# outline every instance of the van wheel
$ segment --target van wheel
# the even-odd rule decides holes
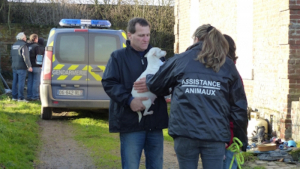
[[[41,118],[45,120],[50,120],[52,117],[52,109],[48,107],[42,107],[41,110]]]

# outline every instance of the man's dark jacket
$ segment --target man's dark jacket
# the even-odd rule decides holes
[[[38,43],[30,42],[26,44],[28,45],[27,46],[29,50],[30,59],[32,67],[42,67],[42,65],[37,65],[36,62],[36,55],[41,54],[42,54],[40,50],[40,47]]]
[[[112,53],[102,78],[102,84],[105,91],[111,99],[110,101],[109,114],[109,132],[132,132],[137,131],[150,130],[163,129],[168,127],[168,121],[167,104],[161,92],[158,96],[149,110],[154,110],[152,115],[143,116],[139,124],[138,113],[132,111],[128,103],[132,96],[131,93],[133,86],[133,84],[147,67],[147,60],[145,57],[141,57],[138,52],[133,49],[130,45],[130,41],[126,41],[127,47],[122,49],[117,50]],[[145,53],[148,52],[151,47],[149,46]]]
[[[230,128],[230,118],[233,122],[235,127],[234,132],[234,136],[239,138],[242,142],[244,152],[248,144],[247,135],[247,126],[248,122],[247,115],[247,101],[243,85],[241,79],[233,61],[227,58],[224,64],[217,73],[211,68],[207,68],[204,64],[195,59],[201,50],[202,43],[200,42],[187,51],[171,58],[162,65],[156,74],[147,76],[147,85],[151,92],[157,94],[169,89],[171,87],[173,88],[170,117],[169,122],[169,134],[173,137],[185,137],[189,138],[215,142],[229,142],[231,137]]]

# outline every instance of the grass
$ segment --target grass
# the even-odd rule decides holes
[[[12,101],[8,96],[2,95],[0,98],[0,168],[7,168],[12,169],[23,168],[21,169],[33,168],[34,163],[38,161],[37,154],[39,152],[41,144],[38,121],[40,120],[40,102],[21,103]],[[95,163],[98,168],[121,168],[121,159],[119,152],[120,148],[119,133],[109,133],[108,128],[108,113],[72,112],[70,115],[77,118],[71,118],[68,122],[74,128],[75,140],[88,149]],[[253,161],[258,158],[249,153],[243,153],[245,161]],[[173,139],[168,135],[168,131],[166,128],[163,132],[165,141],[173,144]],[[142,162],[140,168],[146,168]],[[170,105],[168,103],[168,110],[170,109]],[[260,169],[264,168],[256,168]]]
[[[39,115],[40,113],[40,102],[20,103],[11,101],[9,97],[3,94],[0,98],[0,142],[1,140],[0,149],[0,168],[8,168],[12,169],[17,168],[33,168],[34,162],[38,161],[37,154],[41,145],[39,130],[39,126],[37,123],[40,119]],[[72,112],[70,115],[77,118],[71,118],[68,122],[74,129],[76,134],[75,136],[75,140],[88,149],[97,167],[102,168],[121,168],[121,159],[119,152],[120,148],[119,133],[109,133],[108,128],[108,113]],[[243,153],[245,161],[253,161],[258,158],[249,153]],[[168,135],[168,131],[166,128],[163,132],[165,141],[173,144],[173,139]],[[146,168],[142,162],[140,168]],[[170,104],[168,104],[168,111],[170,111]]]
[[[26,169],[33,168],[34,163],[38,162],[37,155],[40,149],[41,145],[38,121],[40,120],[40,102],[26,103],[13,102],[7,95],[2,95],[0,98],[0,168],[18,169],[19,168]],[[73,112],[69,114],[76,118],[70,118],[68,122],[73,127],[75,135],[74,138],[79,144],[77,145],[82,145],[88,149],[92,158],[98,168],[121,168],[120,146],[119,135],[118,133],[109,133],[108,128],[108,113]],[[252,162],[258,159],[252,153],[243,152],[245,162]],[[173,144],[173,139],[168,135],[168,131],[166,128],[163,132],[165,141]],[[145,167],[144,163],[141,163],[140,169],[144,169]],[[261,167],[256,167],[253,169],[265,169],[262,165]],[[168,104],[168,111],[170,111],[170,104]],[[250,169],[248,166],[244,166],[245,169]]]
[[[75,139],[89,149],[94,160],[96,166],[103,168],[121,168],[120,156],[118,152],[119,148],[119,139],[117,133],[109,133],[108,129],[107,114],[89,114],[93,117],[78,118],[71,121],[76,134]]]
[[[253,167],[241,167],[244,169],[265,169],[265,167],[261,166],[257,166],[255,167],[251,168]]]
[[[243,158],[244,156],[244,161],[247,162],[252,162],[259,159],[258,158],[257,156],[256,156],[252,153],[246,152],[242,152]]]
[[[2,95],[0,98],[0,168],[7,168],[11,169],[18,168],[26,169],[33,168],[33,163],[36,159],[40,144],[39,126],[38,126],[37,122],[39,118],[40,107],[39,104],[28,104],[24,103],[12,102],[8,96]]]
[[[21,103],[12,101],[8,96],[2,95],[0,98],[0,168],[19,169],[19,168],[26,169],[32,169],[35,162],[40,161],[37,159],[41,144],[38,121],[40,120],[40,102]],[[119,152],[120,148],[119,133],[109,133],[108,128],[108,113],[71,112],[70,115],[76,117],[68,120],[69,124],[73,126],[75,131],[75,139],[80,143],[77,145],[82,145],[88,149],[95,163],[98,168],[121,168],[121,159]],[[163,130],[165,140],[171,142],[173,145],[173,139],[168,134],[168,129]],[[142,162],[140,168],[146,168]]]
[[[95,165],[101,168],[121,168],[120,146],[119,135],[118,133],[109,133],[108,128],[108,113],[89,114],[84,112],[80,112],[78,116],[82,116],[85,118],[77,118],[71,122],[75,130],[76,135],[75,139],[89,149],[94,160]],[[167,128],[164,131],[164,140],[173,142],[173,140],[167,133]],[[142,162],[140,168],[145,168],[145,166]]]

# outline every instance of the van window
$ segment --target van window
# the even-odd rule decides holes
[[[90,39],[89,37],[90,45],[90,62],[102,63],[106,64],[112,52],[120,48],[120,40],[118,36],[117,35],[101,34],[90,34]]]
[[[87,50],[86,52],[87,46],[87,34],[79,33],[62,33],[57,35],[56,42],[56,47],[55,51],[56,57],[57,58],[59,62],[68,63],[87,63]]]

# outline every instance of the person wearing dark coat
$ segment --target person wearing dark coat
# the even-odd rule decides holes
[[[193,36],[195,44],[188,48],[188,50],[169,59],[163,64],[155,75],[147,75],[146,82],[148,89],[155,94],[159,94],[172,88],[171,108],[168,131],[170,136],[174,137],[174,147],[179,164],[180,169],[197,169],[198,165],[199,155],[201,156],[203,169],[223,169],[223,160],[225,152],[225,143],[228,144],[231,138],[230,125],[230,119],[234,124],[234,136],[240,139],[243,144],[242,150],[245,151],[248,144],[247,133],[247,126],[248,122],[247,113],[247,100],[243,85],[239,74],[232,60],[226,57],[229,47],[227,42],[223,35],[217,29],[207,23],[197,28]]]
[[[147,97],[141,97],[133,98],[131,92],[135,81],[147,67],[147,59],[143,56],[150,50],[151,46],[149,45],[150,35],[150,25],[144,18],[134,18],[129,21],[127,29],[127,34],[129,39],[126,43],[127,47],[117,50],[112,53],[102,78],[102,84],[105,91],[110,98],[109,117],[109,132],[119,132],[120,135],[122,169],[139,169],[141,154],[144,149],[145,157],[146,169],[162,169],[163,165],[163,129],[168,127],[168,119],[167,104],[163,96],[170,94],[168,93],[159,93],[153,104],[149,110],[154,110],[152,115],[143,116],[140,123],[137,112],[145,110],[145,106],[142,103],[143,100],[147,100]]]
[[[17,41],[12,45],[11,54],[12,68],[13,74],[12,95],[12,100],[14,101],[27,102],[27,101],[24,97],[24,90],[26,77],[27,71],[32,73],[32,67],[29,56],[29,51],[27,46],[26,45],[26,36],[24,32],[20,32],[16,37]]]
[[[45,43],[43,38],[39,37],[38,39],[38,43],[40,51],[40,54],[44,56],[45,50]]]
[[[38,44],[38,35],[36,34],[31,34],[29,40],[27,44],[29,50],[30,56],[30,60],[33,70],[33,71],[28,73],[27,90],[27,100],[30,101],[38,101],[39,99],[39,87],[40,81],[41,69],[42,65],[40,65],[36,64],[36,56],[39,54],[41,54],[41,50]]]

